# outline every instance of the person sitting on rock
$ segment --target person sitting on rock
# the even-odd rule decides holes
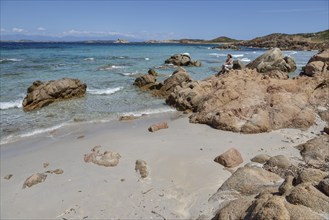
[[[219,71],[218,75],[223,74],[227,72],[233,68],[233,59],[231,54],[229,54],[228,53],[227,58],[225,62],[222,66],[222,68],[220,72]]]

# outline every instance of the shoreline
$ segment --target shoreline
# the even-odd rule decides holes
[[[145,116],[138,119],[127,121],[114,121],[95,124],[83,124],[60,128],[46,135],[42,134],[37,136],[27,137],[17,142],[1,145],[1,218],[66,219],[77,218],[97,219],[120,218],[182,218],[196,218],[201,215],[211,216],[218,208],[219,202],[211,203],[207,201],[231,174],[230,170],[226,169],[212,160],[232,146],[240,151],[244,161],[239,167],[249,162],[251,158],[260,153],[265,153],[271,156],[281,154],[295,158],[301,158],[298,150],[293,147],[314,137],[322,129],[321,121],[306,131],[302,131],[295,129],[282,129],[267,133],[253,134],[242,134],[214,129],[206,125],[189,123],[187,116],[178,111]],[[85,154],[90,153],[91,148],[101,144],[101,151],[108,150],[118,152],[121,156],[118,166],[113,167],[104,167],[82,161]],[[34,173],[40,173],[53,169],[61,169],[65,172],[59,175],[53,174],[48,174],[47,179],[43,182],[26,189],[21,189],[25,179]],[[150,171],[149,177],[143,179],[134,171],[135,162],[139,159],[145,160]],[[147,128],[153,124],[164,121],[168,123],[169,128],[150,133]],[[8,181],[3,177],[9,174],[14,175]],[[49,167],[44,168],[42,163],[49,163]]]

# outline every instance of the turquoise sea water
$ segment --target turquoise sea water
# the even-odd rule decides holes
[[[0,57],[0,113],[1,119],[0,126],[1,144],[14,141],[22,137],[50,131],[56,128],[72,123],[112,121],[122,114],[132,114],[136,115],[157,113],[175,110],[165,105],[164,100],[155,98],[132,85],[136,77],[140,74],[145,74],[151,67],[161,74],[157,81],[162,80],[169,76],[176,69],[164,65],[164,61],[172,55],[178,53],[189,53],[193,59],[202,61],[202,67],[185,67],[193,79],[202,79],[216,73],[225,60],[228,53],[232,54],[234,59],[238,59],[246,64],[257,57],[264,53],[264,50],[256,49],[245,49],[237,51],[229,50],[219,50],[211,49],[214,45],[157,44],[145,44],[141,43],[131,44],[99,44],[77,43],[2,43],[0,48],[1,52]],[[83,98],[55,103],[36,111],[24,112],[22,108],[22,101],[26,94],[27,88],[36,80],[46,81],[59,79],[64,77],[77,78],[87,84],[87,95]],[[310,58],[317,51],[283,51],[286,55],[291,56],[296,62],[298,69],[291,75],[297,75]]]

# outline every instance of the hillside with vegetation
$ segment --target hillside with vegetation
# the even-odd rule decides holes
[[[254,47],[259,48],[272,48],[277,47],[283,50],[323,50],[329,47],[329,30],[313,33],[288,34],[279,33],[275,33],[261,37],[258,37],[251,40],[236,42],[233,44],[236,46]]]

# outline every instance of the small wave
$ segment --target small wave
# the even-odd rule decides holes
[[[227,55],[228,54],[215,53],[211,53],[208,55],[212,56],[221,57],[226,57]]]
[[[122,66],[110,65],[111,66],[106,66],[98,68],[97,70],[102,71],[106,70],[105,71],[107,70],[120,69],[125,68],[126,67]]]
[[[245,55],[243,54],[235,54],[237,55],[233,55],[231,56],[236,58],[239,57],[243,57]]]
[[[291,54],[289,55],[297,54],[297,51],[285,51],[285,54]]]
[[[60,128],[66,125],[68,123],[64,123],[62,124],[48,128],[44,129],[39,129],[26,133],[18,135],[10,135],[2,139],[1,139],[0,143],[1,145],[9,143],[16,141],[20,138],[28,137],[44,133],[51,132]]]
[[[149,58],[145,58],[145,60],[149,60]]]
[[[96,59],[92,57],[88,58],[86,58],[82,60],[89,61],[94,61]]]
[[[22,100],[20,100],[22,99],[8,102],[0,102],[0,109],[2,110],[14,108],[21,108],[22,106]]]
[[[110,59],[127,59],[130,57],[126,56],[114,56],[110,57]]]
[[[137,70],[136,72],[130,72],[120,73],[121,75],[126,76],[132,76],[138,74]]]
[[[6,58],[4,59],[0,59],[0,63],[13,62],[18,62],[23,60],[21,59],[10,58]]]
[[[168,107],[159,108],[155,109],[147,109],[139,111],[133,112],[127,112],[120,114],[123,116],[134,116],[139,117],[144,115],[148,115],[162,113],[170,112],[174,112],[177,110],[173,108],[172,108],[168,106]]]
[[[243,58],[241,59],[240,60],[240,61],[244,62],[248,62],[252,61],[248,58]]]
[[[94,95],[109,95],[119,91],[123,89],[123,87],[118,87],[116,88],[99,89],[87,89],[87,92]]]

